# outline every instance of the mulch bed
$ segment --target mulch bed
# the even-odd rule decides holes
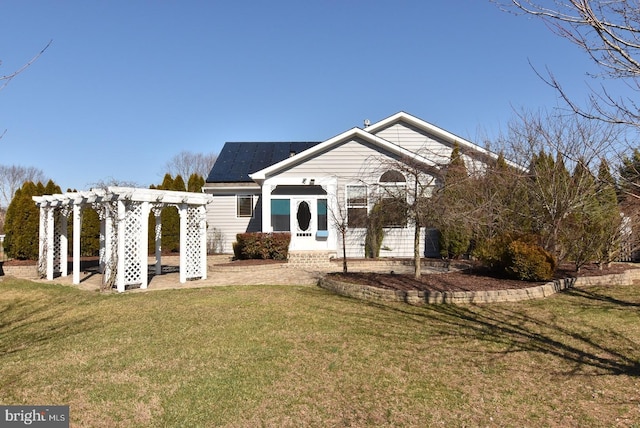
[[[419,280],[411,274],[378,273],[366,272],[332,273],[330,277],[339,281],[387,289],[407,291],[413,290],[434,292],[457,291],[482,291],[527,288],[543,284],[546,282],[530,282],[498,277],[492,275],[484,269],[477,267],[471,267],[466,271],[430,274],[423,274]],[[557,270],[555,275],[556,279],[580,276],[594,276],[621,273],[633,267],[628,265],[616,264],[601,270],[595,265],[588,265],[582,268],[579,275],[571,265],[560,266]]]

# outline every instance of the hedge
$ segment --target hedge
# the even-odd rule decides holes
[[[256,232],[252,233],[242,233],[236,235],[236,240],[233,244],[234,255],[236,259],[264,259],[287,260],[288,256],[288,250],[291,238],[290,233],[267,233]]]

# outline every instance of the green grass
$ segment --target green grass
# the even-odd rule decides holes
[[[69,404],[73,427],[183,427],[417,426],[522,426],[581,427],[640,426],[640,285],[572,290],[544,300],[477,306],[434,306],[421,308],[398,304],[373,303],[338,297],[316,287],[274,286],[228,287],[106,294],[79,291],[71,287],[7,279],[0,283],[0,404]]]

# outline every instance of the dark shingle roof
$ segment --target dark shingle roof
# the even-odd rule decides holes
[[[247,182],[253,182],[248,174],[258,171],[290,157],[292,153],[299,153],[320,143],[318,142],[226,142],[206,180],[207,183]]]

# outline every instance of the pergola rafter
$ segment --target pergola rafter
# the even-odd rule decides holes
[[[73,284],[80,284],[80,262],[81,246],[80,237],[82,210],[88,207],[96,210],[101,221],[100,234],[100,266],[104,276],[103,282],[108,283],[114,279],[118,292],[124,291],[126,286],[139,284],[141,288],[148,288],[148,216],[152,211],[156,218],[155,238],[155,274],[161,274],[161,232],[160,211],[166,207],[175,206],[180,214],[180,283],[193,279],[206,279],[207,274],[206,255],[206,206],[211,200],[210,194],[124,187],[108,187],[84,191],[32,197],[40,209],[39,269],[42,275],[51,280],[57,275],[67,276],[68,234],[68,217],[72,215],[74,231],[73,238]]]

